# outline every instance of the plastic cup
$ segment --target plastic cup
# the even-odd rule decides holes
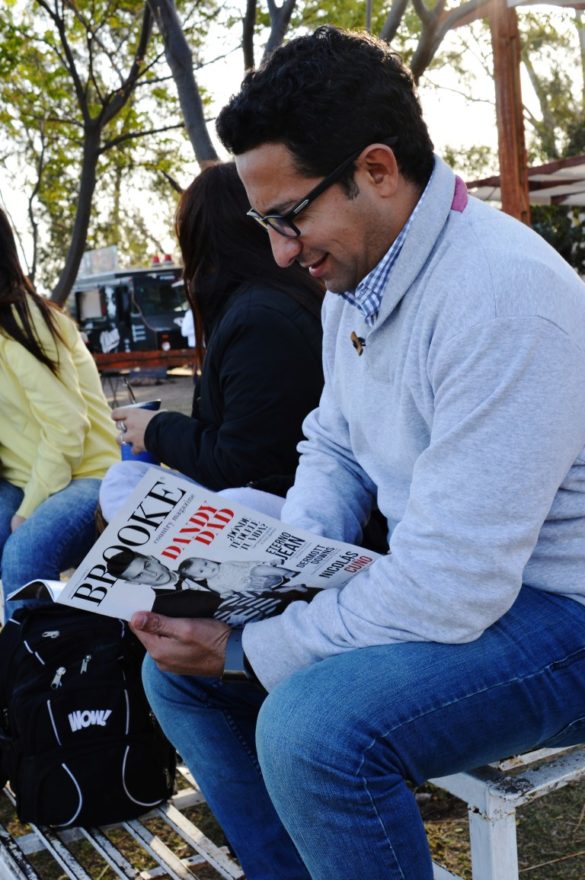
[[[121,459],[127,461],[141,461],[156,464],[160,464],[159,460],[146,450],[134,454],[132,444],[123,442],[121,445]],[[161,399],[152,399],[147,401],[132,403],[123,408],[139,408],[154,411],[159,411],[161,404]]]

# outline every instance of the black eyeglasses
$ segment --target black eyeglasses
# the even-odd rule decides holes
[[[252,208],[247,212],[247,216],[253,217],[264,229],[272,229],[285,237],[296,238],[301,235],[301,231],[292,221],[304,210],[321,194],[339,179],[365,148],[361,146],[340,164],[303,198],[297,203],[285,214],[272,214],[264,215]],[[382,142],[389,146],[397,142],[397,138],[391,138]]]

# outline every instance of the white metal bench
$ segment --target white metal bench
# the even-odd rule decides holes
[[[75,843],[83,840],[99,858],[103,867],[109,866],[116,877],[149,880],[159,877],[181,880],[198,877],[197,871],[204,864],[213,869],[215,877],[227,880],[243,880],[244,873],[224,847],[217,846],[184,814],[188,808],[205,801],[187,768],[181,767],[179,771],[182,787],[169,803],[136,820],[105,828],[81,829],[59,832],[33,826],[28,833],[15,837],[0,821],[0,880],[44,880],[45,874],[28,859],[31,855],[43,852],[70,880],[91,880],[102,873],[89,872],[75,852]],[[516,810],[520,806],[585,777],[585,746],[571,749],[541,750],[469,772],[431,780],[432,784],[447,791],[467,804],[469,820],[473,880],[519,880],[516,834]],[[436,863],[434,867],[434,880],[462,880]],[[115,837],[113,831],[121,831],[130,839],[133,851],[131,857]],[[3,797],[11,799],[10,790],[4,789]],[[157,820],[158,828],[152,831],[152,820]],[[167,840],[167,833],[174,834],[174,841]]]
[[[16,837],[9,833],[5,823],[0,823],[0,880],[44,880],[47,870],[56,865],[60,868],[60,875],[75,880],[92,880],[100,876],[108,866],[116,877],[146,880],[162,877],[172,880],[193,880],[201,875],[195,872],[204,864],[213,869],[213,876],[227,880],[241,880],[244,875],[238,863],[230,856],[225,847],[219,847],[203,834],[199,828],[184,815],[185,810],[205,800],[186,768],[180,767],[179,772],[186,785],[165,805],[136,820],[101,828],[79,829],[57,832],[31,825],[28,833]],[[74,847],[84,840],[99,867],[87,873],[87,853],[82,859]],[[48,867],[33,866],[31,855],[45,853]],[[9,790],[4,788],[3,797],[13,800]],[[170,834],[180,844],[166,840]],[[128,855],[128,844],[131,844],[132,854]],[[153,831],[153,821],[159,826]]]
[[[543,749],[468,772],[431,780],[432,784],[447,791],[467,804],[469,822],[472,869],[473,880],[519,880],[519,871],[516,833],[516,811],[518,807],[585,777],[585,745],[568,749]],[[458,876],[434,864],[434,880],[461,880]]]

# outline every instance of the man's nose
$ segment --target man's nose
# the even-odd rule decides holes
[[[302,250],[302,246],[298,238],[289,238],[278,233],[274,230],[270,229],[269,234],[270,243],[275,261],[282,268],[287,268],[293,264]]]

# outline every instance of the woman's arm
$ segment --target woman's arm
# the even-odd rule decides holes
[[[213,335],[206,359],[199,411],[202,417],[196,420],[177,413],[160,413],[146,427],[145,446],[163,462],[214,490],[240,485],[275,474],[293,473],[297,462],[296,446],[302,437],[301,424],[308,411],[317,405],[322,385],[322,376],[318,345],[309,344],[320,337],[320,325],[310,314],[299,323],[280,310],[252,303],[225,316]]]
[[[36,453],[30,462],[30,478],[24,489],[24,498],[17,512],[18,516],[26,518],[48,497],[68,485],[74,470],[82,459],[86,435],[90,427],[85,401],[73,382],[68,388],[43,364],[17,342],[9,342],[6,347],[7,360],[5,381],[10,381],[18,385],[23,404],[20,413],[21,424],[20,428],[25,436],[38,435]],[[71,373],[74,368],[69,350],[63,345],[59,352],[61,371]]]

